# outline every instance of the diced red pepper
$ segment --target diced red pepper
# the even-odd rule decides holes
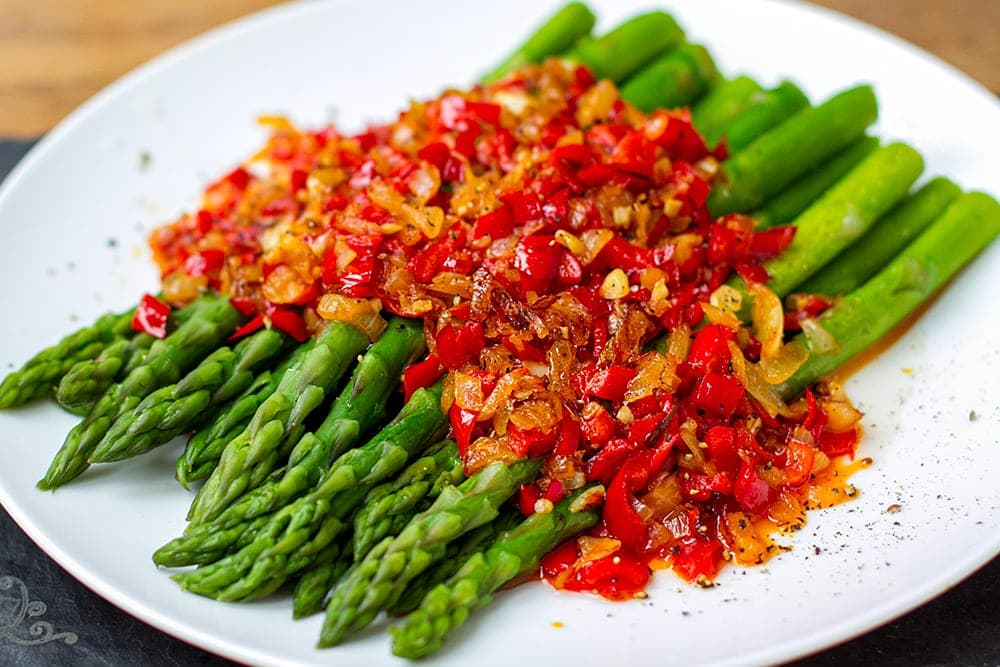
[[[618,402],[623,401],[629,382],[636,376],[636,369],[626,366],[614,364],[601,368],[591,365],[583,367],[573,378],[574,387],[580,397],[584,399],[590,396],[595,396],[602,399]]]
[[[856,429],[850,429],[843,432],[832,432],[825,430],[822,432],[818,440],[817,445],[829,458],[845,455],[850,455],[853,457],[856,449],[858,436]]]
[[[257,303],[252,299],[244,297],[235,297],[230,299],[230,304],[243,316],[248,317],[257,313]]]
[[[494,240],[504,238],[510,235],[514,228],[514,222],[511,208],[507,206],[502,206],[497,209],[478,218],[474,224],[473,229],[473,238],[479,238],[488,235]]]
[[[535,513],[535,505],[537,501],[541,496],[540,490],[533,484],[522,484],[519,489],[518,498],[518,507],[521,513],[525,516],[530,516]]]
[[[185,262],[185,272],[192,277],[198,277],[206,275],[221,268],[225,260],[225,252],[217,249],[205,249],[190,255]]]
[[[591,406],[596,406],[589,411],[585,409],[582,424],[582,430],[587,439],[591,444],[596,445],[606,442],[615,435],[616,423],[614,419],[605,408],[596,403],[592,403]]]
[[[686,499],[702,502],[707,501],[711,498],[713,493],[717,493],[725,495],[730,493],[733,487],[733,481],[729,474],[724,472],[713,474],[687,473],[681,477],[681,486],[683,494]]]
[[[559,480],[552,480],[542,496],[544,499],[554,503],[561,501],[565,496],[566,490],[564,485]]]
[[[787,443],[785,453],[785,463],[782,469],[784,476],[784,484],[788,487],[796,488],[808,481],[812,472],[815,456],[815,450],[810,444],[793,439]]]
[[[133,330],[147,333],[153,337],[162,339],[166,337],[171,307],[167,304],[154,296],[149,294],[144,294],[134,314],[131,325]]]
[[[299,343],[303,342],[308,339],[311,335],[305,322],[301,315],[297,312],[293,310],[284,308],[274,308],[268,310],[267,317],[274,328],[286,333]]]
[[[695,375],[701,375],[709,371],[721,372],[728,367],[731,360],[731,354],[727,342],[735,340],[735,333],[730,329],[721,325],[709,324],[702,328],[692,341],[686,362],[686,366],[692,370]]]
[[[408,402],[413,393],[418,389],[431,386],[445,371],[436,355],[431,354],[423,361],[412,363],[404,369],[403,376],[404,400]]]
[[[753,233],[750,250],[755,259],[760,260],[770,259],[779,255],[791,245],[796,233],[796,226],[780,226]]]
[[[730,418],[745,396],[744,388],[734,376],[713,372],[709,372],[699,379],[691,399],[692,405],[707,412],[726,418]]]
[[[710,428],[706,431],[704,437],[711,459],[719,470],[734,472],[739,468],[741,462],[736,445],[735,431],[731,426],[718,425]]]
[[[526,429],[519,428],[516,424],[510,423],[507,428],[508,443],[512,451],[522,457],[535,457],[550,453],[560,433],[555,429],[549,432],[545,432],[538,428]]]
[[[264,315],[258,314],[234,332],[229,338],[230,341],[238,340],[265,327]]]
[[[573,585],[566,588],[581,590],[590,590],[610,600],[624,600],[633,598],[644,589],[650,577],[649,569],[645,564],[625,554],[618,553],[587,562],[579,568]]]
[[[670,561],[672,570],[687,581],[694,581],[702,577],[709,579],[715,578],[722,562],[723,546],[718,540],[696,536],[681,541],[676,547],[676,551],[672,550]]]
[[[475,429],[477,413],[460,407],[454,403],[449,410],[449,419],[452,429],[452,434],[457,444],[460,455],[464,457],[470,443],[472,435]]]
[[[481,323],[470,321],[458,327],[449,324],[443,327],[436,335],[436,353],[442,365],[448,369],[456,369],[474,358],[477,358],[485,343],[485,334]]]
[[[582,431],[580,425],[574,418],[567,414],[563,418],[560,427],[560,432],[553,451],[555,455],[567,456],[571,455],[578,450],[581,442]]]
[[[774,490],[758,475],[753,465],[743,462],[733,487],[733,494],[737,502],[747,511],[759,515],[763,515],[773,501],[775,494]]]

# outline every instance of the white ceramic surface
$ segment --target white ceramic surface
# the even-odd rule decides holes
[[[507,592],[466,626],[432,665],[765,663],[784,660],[823,648],[889,620],[945,590],[1000,552],[1000,406],[1000,355],[988,316],[1000,308],[1000,245],[995,245],[966,271],[903,338],[852,379],[847,389],[867,415],[862,452],[876,462],[854,480],[863,492],[857,502],[810,515],[809,525],[792,539],[794,550],[755,570],[729,569],[711,591],[688,587],[669,574],[658,574],[647,601],[616,604],[532,584]],[[8,369],[72,328],[111,308],[123,308],[157,283],[143,240],[151,227],[197,205],[200,186],[250,153],[264,136],[252,120],[261,113],[282,112],[307,125],[333,117],[346,128],[390,117],[410,98],[472,81],[556,4],[552,2],[461,3],[454,0],[377,1],[293,4],[251,17],[208,34],[144,66],[92,99],[45,138],[7,180],[0,195],[2,341],[0,367]],[[148,558],[154,548],[180,532],[189,496],[171,478],[179,443],[125,465],[99,467],[53,495],[33,489],[74,419],[48,404],[0,414],[0,502],[37,543],[73,575],[125,610],[173,635],[235,659],[252,663],[362,665],[392,661],[383,623],[344,646],[321,652],[314,649],[319,618],[293,624],[285,598],[242,606],[221,604],[181,592]],[[883,108],[877,134],[909,141],[926,155],[929,173],[948,174],[964,186],[1000,193],[1000,107],[994,97],[956,71],[895,38],[837,15],[795,4],[761,1],[666,2],[693,39],[704,40],[726,73],[748,72],[767,84],[791,77],[816,99],[859,81],[874,82]],[[603,28],[649,4],[632,1],[595,0]]]

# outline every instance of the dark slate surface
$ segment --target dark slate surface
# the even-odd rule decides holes
[[[100,666],[109,665],[203,665],[215,667],[234,664],[175,639],[125,614],[73,579],[28,539],[7,514],[0,508],[0,665],[23,666],[46,665]],[[876,664],[893,666],[928,665],[1000,666],[1000,559],[996,559],[972,577],[944,595],[903,618],[848,643],[793,664],[797,667],[817,667]],[[0,141],[0,181],[30,146],[30,142]]]

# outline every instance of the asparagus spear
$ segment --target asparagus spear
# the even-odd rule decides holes
[[[397,532],[419,511],[439,495],[444,486],[458,484],[464,479],[463,464],[454,441],[447,441],[411,464],[393,481],[381,488],[373,489],[353,520],[354,529],[353,548],[355,560],[361,560],[370,549],[384,537]]]
[[[589,35],[597,19],[587,6],[579,2],[570,2],[553,15],[523,42],[517,49],[494,69],[483,77],[482,82],[489,83],[499,80],[512,71],[531,63],[539,63],[548,57],[558,55],[571,47],[580,39]]]
[[[715,144],[721,136],[724,128],[742,111],[766,100],[766,94],[761,85],[748,76],[739,76],[732,79],[722,80],[712,87],[706,95],[694,107],[691,112],[692,122],[710,145]]]
[[[339,557],[344,553],[353,549],[343,547],[339,544],[333,544],[316,557],[316,563],[304,572],[296,583],[293,592],[293,618],[300,619],[318,612],[322,610],[328,592],[350,567],[349,559]]]
[[[608,78],[618,83],[622,82],[660,54],[680,44],[684,38],[683,31],[669,14],[658,10],[636,16],[619,25],[606,34],[594,39],[584,39],[566,53],[566,57],[587,66],[598,79]]]
[[[346,518],[363,500],[371,488],[398,473],[409,460],[439,438],[447,428],[447,420],[440,408],[441,383],[432,387],[416,390],[395,420],[364,445],[346,452],[334,462],[313,491],[285,506],[275,513],[253,541],[235,553],[212,564],[175,577],[182,587],[199,594],[225,600],[246,600],[265,595],[281,585],[289,577],[313,564],[317,555],[347,529]]]
[[[82,422],[72,429],[38,486],[41,490],[50,490],[75,478],[87,468],[89,456],[117,417],[132,410],[147,395],[159,387],[174,382],[221,343],[237,325],[240,316],[224,297],[204,296],[191,316],[172,333],[151,345],[142,365],[132,370],[122,382],[109,388]]]
[[[621,88],[620,93],[622,98],[647,113],[659,108],[674,108],[686,106],[702,95],[717,74],[716,66],[707,50],[701,45],[685,43],[667,52],[629,78]]]
[[[465,623],[470,613],[488,604],[492,599],[492,594],[504,584],[518,577],[537,570],[542,557],[561,542],[595,525],[600,517],[598,513],[585,507],[578,507],[581,495],[595,493],[595,487],[588,487],[562,500],[550,512],[533,514],[516,527],[506,532],[487,550],[470,557],[455,575],[429,592],[417,610],[408,616],[401,625],[390,628],[393,639],[393,654],[412,659],[423,657],[439,650],[450,633]]]
[[[859,237],[880,217],[902,198],[923,169],[923,159],[913,148],[901,143],[895,143],[879,149],[865,159],[795,220],[796,236],[792,243],[780,256],[765,263],[770,279],[768,285],[779,297],[787,294]]]
[[[724,136],[730,154],[737,153],[763,134],[786,120],[809,105],[809,101],[805,94],[791,81],[783,81],[776,87],[766,92],[761,100],[746,108],[737,114],[728,122],[721,125],[716,133],[705,137],[711,146]]]
[[[190,430],[217,406],[231,401],[253,383],[256,371],[276,358],[285,348],[288,339],[286,335],[274,329],[262,329],[233,347],[224,346],[216,350],[178,382],[161,388],[148,395],[132,412],[124,414],[116,420],[90,457],[91,462],[110,462],[142,454]]]
[[[86,415],[100,397],[122,373],[135,356],[143,357],[155,338],[144,332],[129,338],[121,338],[112,342],[99,353],[96,357],[76,363],[61,379],[55,393],[56,400],[64,409],[81,416]]]
[[[124,338],[130,334],[134,310],[119,314],[104,314],[91,325],[82,328],[67,336],[54,345],[41,351],[29,360],[19,369],[6,376],[0,385],[0,410],[21,405],[33,399],[51,395],[63,376],[77,363],[95,358],[111,343]]]
[[[790,379],[778,387],[779,393],[787,398],[796,395],[809,385],[828,375],[877,341],[933,295],[1000,233],[1000,203],[984,193],[972,192],[961,196],[937,219],[877,274],[861,286],[843,297],[831,308],[818,318],[818,325],[832,336],[836,343],[832,346],[815,346],[804,333],[794,339],[810,348],[810,356]]]
[[[211,521],[189,527],[185,535],[170,542],[154,554],[154,561],[161,565],[178,566],[211,562],[226,554],[226,549],[243,536],[239,526],[251,527],[257,517],[273,512],[313,488],[330,465],[330,460],[340,456],[361,437],[384,420],[390,396],[396,388],[401,371],[413,359],[423,354],[426,348],[419,321],[394,318],[385,332],[371,347],[356,368],[351,380],[338,397],[327,417],[315,433],[306,434],[294,448],[284,473],[244,495]],[[221,533],[227,535],[228,543],[217,536]]]
[[[257,375],[249,387],[232,402],[221,408],[206,427],[198,430],[188,441],[182,454],[176,463],[175,477],[186,489],[191,482],[207,478],[216,467],[226,444],[245,429],[259,406],[276,388],[283,369],[279,367],[274,372],[266,370]],[[293,352],[292,357],[295,357],[311,346],[308,341]]]
[[[540,460],[529,460],[508,464],[501,462],[492,463],[459,486],[446,488],[429,509],[415,517],[396,538],[387,537],[368,553],[363,561],[355,565],[333,590],[319,642],[320,647],[337,645],[349,634],[367,626],[379,612],[391,606],[403,592],[408,582],[444,556],[447,543],[475,528],[491,521],[498,516],[500,506],[516,492],[520,485],[529,481],[536,475],[540,466]]]
[[[524,517],[517,509],[508,507],[503,510],[497,519],[470,532],[459,541],[449,544],[444,558],[411,582],[397,601],[388,610],[389,615],[402,616],[418,608],[427,593],[438,585],[448,580],[473,556],[488,549],[503,533],[523,521]]]
[[[343,322],[332,322],[317,338],[313,348],[296,364],[285,371],[274,393],[265,399],[244,431],[227,445],[217,467],[195,497],[188,519],[199,524],[213,519],[243,493],[260,485],[282,462],[304,431],[304,420],[321,405],[369,341],[358,328]]]
[[[755,218],[760,229],[765,229],[791,222],[863,159],[874,151],[879,145],[879,140],[872,137],[864,137],[845,148],[809,173],[803,176],[768,201],[765,206],[754,211],[751,215]]]
[[[930,181],[877,222],[875,226],[817,273],[796,288],[799,292],[834,296],[852,291],[877,272],[936,218],[961,194],[961,189],[949,179],[939,177]]]
[[[709,209],[714,216],[749,211],[761,205],[799,176],[820,164],[828,157],[862,136],[863,132],[877,118],[877,103],[871,86],[859,86],[839,93],[822,104],[802,110],[777,127],[766,133],[724,163],[721,170],[721,182],[715,184],[708,200]]]

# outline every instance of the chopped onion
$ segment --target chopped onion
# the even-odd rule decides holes
[[[352,298],[336,294],[326,294],[321,297],[316,310],[322,318],[326,320],[343,321],[353,325],[363,332],[374,342],[379,337],[388,324],[381,316],[381,302],[377,299]]]
[[[784,326],[784,315],[781,302],[777,295],[763,284],[757,283],[749,283],[747,287],[749,293],[753,298],[751,313],[751,319],[754,336],[761,342],[761,359],[778,356],[782,346]]]
[[[775,385],[787,381],[805,362],[809,356],[809,351],[800,343],[794,341],[780,347],[778,353],[768,358],[762,358],[758,365],[761,372],[768,383]]]
[[[800,323],[803,332],[808,342],[812,352],[818,354],[827,354],[837,351],[840,347],[839,343],[833,335],[821,326],[815,318],[804,318]]]

